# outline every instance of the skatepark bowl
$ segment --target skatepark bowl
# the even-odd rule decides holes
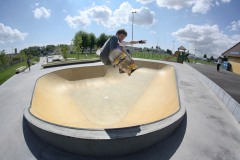
[[[76,68],[69,68],[55,71],[44,75],[37,80],[31,102],[30,107],[26,109],[24,115],[27,120],[30,127],[41,139],[62,150],[73,153],[90,156],[108,156],[123,155],[139,151],[148,147],[156,143],[171,134],[177,127],[180,123],[185,112],[185,108],[180,105],[177,84],[174,67],[170,65],[162,63],[149,61],[141,61],[135,61],[140,68],[130,76],[118,73],[118,68],[114,68],[110,66],[106,66],[95,63],[86,65]]]

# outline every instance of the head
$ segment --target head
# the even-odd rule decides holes
[[[121,29],[117,31],[116,34],[120,42],[124,40],[127,36],[127,32],[123,29]]]

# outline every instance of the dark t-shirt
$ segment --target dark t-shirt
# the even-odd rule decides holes
[[[118,41],[118,37],[116,36],[112,36],[111,38],[106,41],[102,49],[102,52],[100,54],[100,58],[102,62],[106,65],[111,65],[111,61],[109,59],[109,55],[112,50],[118,48],[119,46]]]
[[[30,65],[30,59],[27,59],[27,63],[29,67]]]

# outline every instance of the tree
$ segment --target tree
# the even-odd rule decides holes
[[[97,37],[97,45],[98,47],[102,47],[106,41],[107,41],[110,36],[105,35],[107,34],[102,33],[99,37],[98,39]]]
[[[211,61],[214,61],[214,59],[212,55],[210,58]]]
[[[81,45],[82,49],[82,53],[83,55],[83,51],[89,47],[90,45],[90,38],[88,33],[81,31],[82,39],[82,47]]]
[[[60,47],[63,58],[67,61],[67,54],[69,50],[68,45],[64,44],[62,44],[58,46]]]
[[[204,54],[203,58],[207,58],[207,56],[208,55]]]
[[[7,55],[6,57],[6,53],[5,50],[2,50],[0,53],[0,66],[2,70],[9,62],[9,59]]]
[[[172,51],[168,49],[167,48],[166,53],[172,55]]]
[[[39,56],[41,54],[41,50],[39,46],[31,46],[33,47],[28,47],[28,53],[27,51],[28,55]]]
[[[22,60],[23,62],[25,58],[26,60],[26,55],[23,51],[22,49],[19,53],[19,54],[16,55],[15,58],[16,59],[22,62]]]
[[[92,33],[89,34],[90,40],[90,45],[89,43],[90,50],[90,54],[92,51],[92,50],[96,44],[96,36]]]
[[[53,45],[47,45],[46,47],[46,51],[49,52],[53,52],[55,48],[55,46]]]
[[[78,54],[78,58],[79,60],[79,55],[82,43],[82,36],[81,31],[80,31],[76,33],[73,40],[72,39],[74,46],[75,50]]]

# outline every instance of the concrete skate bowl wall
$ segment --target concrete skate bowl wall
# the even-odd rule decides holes
[[[66,151],[78,154],[92,156],[108,156],[123,155],[139,151],[156,143],[171,134],[177,127],[180,123],[185,112],[185,108],[180,105],[177,85],[174,67],[170,65],[156,62],[146,61],[135,61],[141,68],[136,71],[130,76],[118,73],[118,68],[100,65],[84,66],[76,68],[71,68],[57,71],[44,75],[37,80],[32,98],[31,106],[25,110],[24,115],[28,122],[31,128],[40,138],[58,148]]]

